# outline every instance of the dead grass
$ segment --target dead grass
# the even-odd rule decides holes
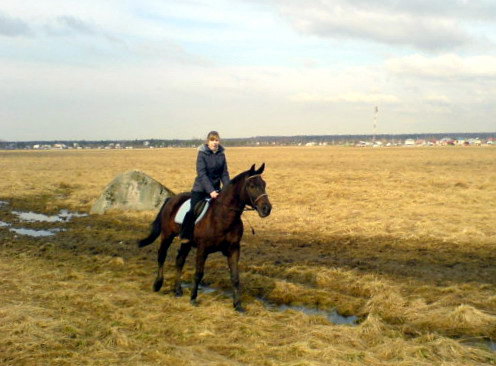
[[[176,299],[167,293],[171,282],[175,243],[167,260],[165,293],[155,294],[151,290],[155,270],[156,246],[137,250],[134,241],[146,235],[155,212],[113,212],[106,215],[79,218],[63,225],[67,230],[49,238],[31,238],[11,233],[8,227],[0,227],[0,334],[0,363],[8,365],[101,365],[118,364],[141,365],[244,365],[469,365],[496,364],[496,354],[485,346],[485,339],[496,338],[496,234],[494,197],[496,192],[496,148],[363,149],[330,147],[288,148],[229,148],[228,157],[232,176],[263,160],[267,165],[265,177],[274,208],[272,216],[262,221],[252,213],[245,214],[258,233],[253,237],[247,229],[243,243],[241,276],[248,313],[240,316],[231,309],[231,300],[220,292],[200,295],[200,307],[190,307],[187,297]],[[118,174],[129,169],[141,169],[176,192],[189,190],[193,181],[195,149],[162,149],[125,151],[0,152],[0,199],[10,203],[0,207],[0,220],[19,226],[40,229],[61,226],[43,223],[20,223],[12,210],[54,213],[63,208],[86,212],[103,188]],[[362,317],[358,327],[330,325],[324,318],[291,311],[279,312],[266,309],[259,297],[275,303],[337,308],[341,313]],[[216,253],[207,262],[205,281],[218,289],[229,290],[230,286],[224,258]],[[191,280],[193,270],[191,257],[185,269],[185,281]]]

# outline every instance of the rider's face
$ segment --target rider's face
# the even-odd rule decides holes
[[[218,148],[220,142],[219,139],[213,138],[211,138],[208,142],[208,146],[212,151],[216,151]]]

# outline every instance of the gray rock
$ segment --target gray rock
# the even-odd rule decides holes
[[[173,196],[173,192],[154,179],[139,170],[131,170],[119,175],[110,183],[107,186],[92,207],[90,211],[91,214],[103,214],[107,210],[113,208],[128,210],[151,210],[159,208],[166,198]]]

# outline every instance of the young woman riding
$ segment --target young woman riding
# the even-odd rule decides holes
[[[198,153],[196,165],[197,175],[192,190],[190,208],[183,221],[180,236],[183,242],[191,240],[193,235],[195,222],[195,207],[197,203],[206,198],[216,199],[219,194],[220,189],[225,187],[230,181],[226,158],[224,153],[225,149],[220,143],[220,137],[218,131],[210,131],[207,136],[206,143],[202,145],[198,148]]]

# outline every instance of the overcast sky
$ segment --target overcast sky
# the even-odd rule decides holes
[[[317,134],[372,134],[374,109],[379,108],[377,133],[496,132],[496,0],[254,0],[1,0],[0,5],[0,140],[104,139],[203,138],[209,130],[217,129],[223,137]]]

